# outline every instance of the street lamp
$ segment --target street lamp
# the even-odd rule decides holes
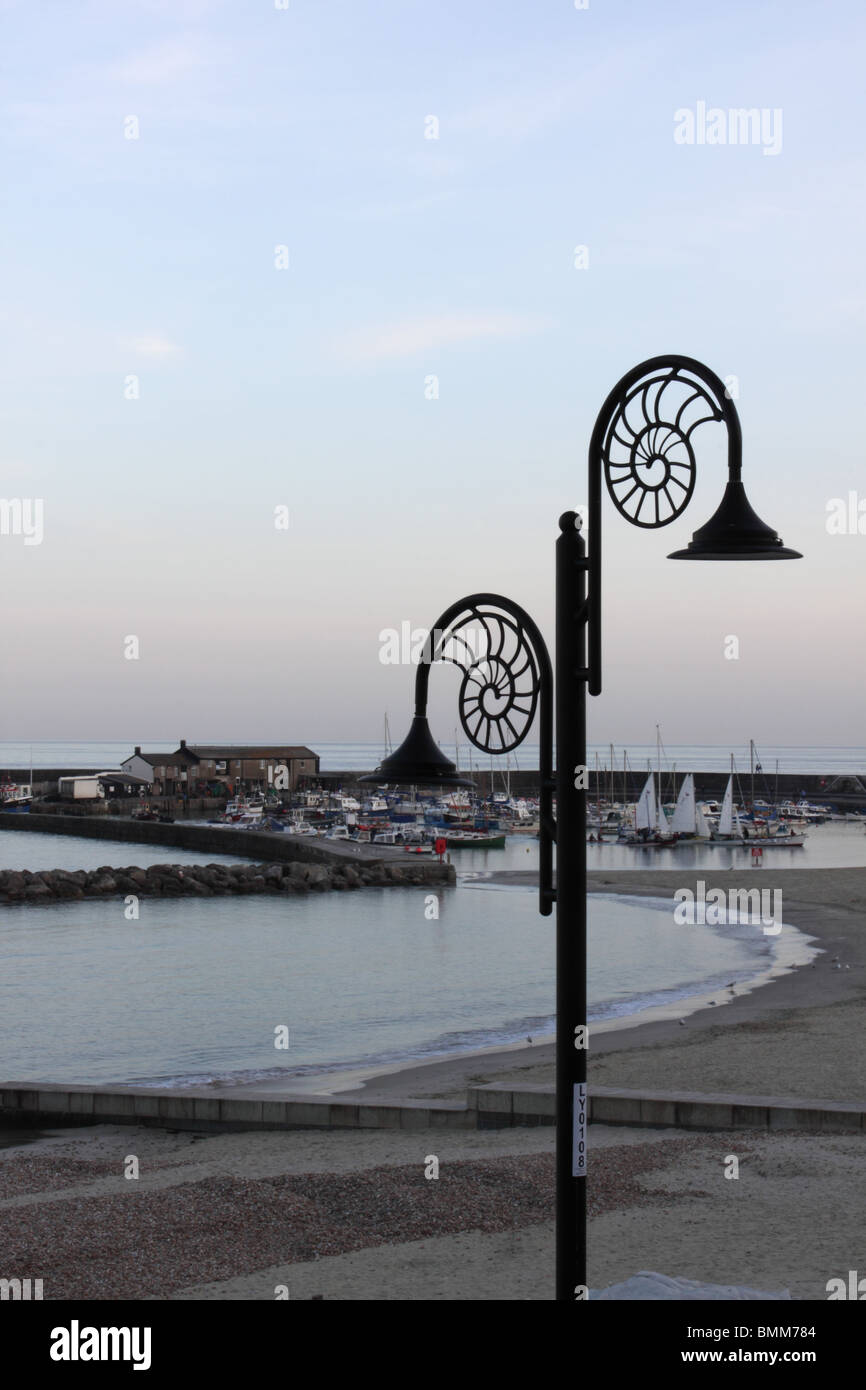
[[[771,560],[800,558],[751,509],[741,482],[742,436],[735,406],[722,381],[699,361],[683,356],[659,356],[643,362],[624,375],[605,400],[592,433],[588,463],[588,553],[577,513],[563,513],[556,548],[556,677],[542,635],[528,613],[504,596],[482,592],[461,600],[443,612],[427,640],[416,675],[415,716],[408,738],[366,781],[435,786],[468,785],[434,742],[426,719],[430,664],[447,660],[464,671],[458,699],[462,727],[471,743],[485,753],[507,753],[524,741],[538,713],[540,756],[539,912],[547,916],[557,903],[556,990],[556,1299],[563,1301],[586,1298],[586,1064],[588,1045],[586,985],[586,695],[601,692],[601,477],[618,511],[634,525],[655,530],[678,519],[692,497],[697,473],[691,436],[702,423],[725,423],[728,445],[728,482],[719,508],[688,545],[667,558],[683,560]],[[558,843],[556,886],[552,874],[553,844]],[[556,719],[556,772],[553,768],[553,708]]]

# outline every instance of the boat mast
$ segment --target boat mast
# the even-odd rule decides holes
[[[660,727],[657,723],[656,727],[657,733],[657,786],[658,790],[656,812],[656,829],[661,830],[662,800],[661,771],[660,760],[660,748],[661,744],[660,735]]]
[[[754,780],[755,776],[754,757],[754,741],[750,738],[750,764],[751,786],[751,810],[753,821],[755,814],[755,791]]]

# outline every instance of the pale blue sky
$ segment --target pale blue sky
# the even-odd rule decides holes
[[[1,496],[44,498],[46,535],[40,547],[0,535],[3,594],[0,738],[378,739],[385,709],[398,736],[410,711],[412,672],[378,662],[382,628],[428,625],[457,597],[477,589],[501,590],[530,609],[553,639],[553,544],[559,512],[585,500],[585,453],[595,415],[610,387],[635,362],[661,352],[685,353],[738,380],[746,484],[755,509],[808,558],[789,566],[681,566],[663,559],[709,517],[722,491],[723,453],[705,430],[696,493],[686,515],[661,533],[635,531],[606,505],[605,695],[592,706],[592,738],[649,742],[659,721],[668,742],[862,743],[865,536],[827,536],[826,502],[853,489],[864,499],[864,97],[866,14],[860,5],[615,3],[484,1],[258,2],[0,3],[3,63]],[[698,104],[782,110],[782,151],[674,143],[674,111]],[[450,740],[457,684],[447,670],[433,678],[433,730]],[[125,635],[140,637],[140,661],[123,660]],[[724,660],[724,637],[740,636],[740,661]],[[290,530],[273,529],[275,505],[290,507]],[[589,269],[573,269],[574,245],[589,246]],[[127,375],[139,376],[140,400],[123,399]],[[274,269],[274,247],[289,246],[289,270]],[[428,375],[439,376],[439,400],[424,399]],[[439,119],[439,140],[424,139],[427,116]],[[126,117],[138,118],[139,139],[124,139]]]

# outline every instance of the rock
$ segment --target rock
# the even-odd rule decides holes
[[[65,879],[59,879],[51,886],[52,896],[58,900],[75,900],[82,899],[85,895],[84,889],[78,885]]]
[[[138,882],[125,873],[119,873],[117,876],[117,883],[118,891],[128,895],[138,895],[140,886]]]
[[[53,895],[48,887],[42,882],[34,882],[27,885],[23,891],[23,896],[26,901],[41,901],[46,899],[50,899]]]
[[[184,882],[186,886],[186,891],[193,895],[204,897],[205,896],[213,896],[213,891],[211,887],[198,879],[186,875]]]
[[[111,874],[103,874],[101,870],[98,870],[94,879],[89,886],[91,892],[101,894],[117,893],[118,889],[118,884],[116,878]]]
[[[91,872],[80,870],[12,870],[0,871],[0,901],[7,903],[104,897],[112,894],[160,897],[234,895],[269,893],[296,894],[331,891],[341,892],[366,886],[415,885],[454,881],[453,869],[436,873],[436,865],[360,859],[356,862],[323,863],[300,861],[253,864],[182,865],[163,863],[142,868],[134,865],[119,870],[103,866]]]

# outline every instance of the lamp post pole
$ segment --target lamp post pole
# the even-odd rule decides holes
[[[560,518],[560,534],[556,543],[556,647],[555,666],[557,837],[556,895],[557,911],[556,948],[556,1299],[562,1301],[586,1297],[587,1031],[586,937],[587,933],[586,822],[586,575],[587,567],[586,548],[576,515],[569,511]]]
[[[429,675],[433,662],[450,661],[464,672],[459,698],[461,724],[471,744],[484,753],[508,753],[524,741],[538,714],[540,758],[539,913],[549,915],[556,902],[556,1300],[586,1299],[587,1033],[586,695],[601,693],[601,511],[602,479],[617,510],[635,527],[654,529],[671,524],[686,509],[695,485],[696,467],[691,435],[709,421],[725,424],[728,442],[728,482],[719,508],[685,548],[667,558],[697,560],[772,560],[800,558],[751,510],[741,480],[742,439],[737,411],[721,379],[694,358],[671,356],[652,358],[631,369],[610,392],[597,418],[589,447],[588,476],[589,551],[576,512],[563,513],[556,548],[556,681],[543,637],[529,614],[505,596],[483,592],[458,601],[442,614],[428,638],[416,676],[415,719],[405,742],[364,780],[427,786],[470,785],[435,744],[426,718]],[[467,640],[471,624],[481,624],[488,638],[482,654]],[[556,714],[556,773],[553,769],[553,706]],[[553,844],[557,844],[557,884],[553,887]],[[551,807],[554,788],[558,805],[555,824]]]

